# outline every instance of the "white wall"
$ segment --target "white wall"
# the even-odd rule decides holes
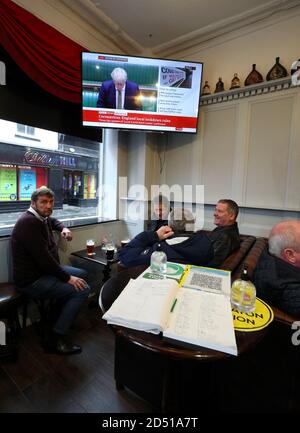
[[[178,183],[183,186],[189,184],[204,184],[204,203],[213,205],[221,198],[233,198],[241,207],[241,230],[246,233],[266,236],[276,220],[300,217],[300,197],[299,193],[300,175],[299,169],[300,163],[300,87],[255,96],[232,102],[225,102],[202,107],[201,112],[201,129],[197,135],[182,138],[178,134],[171,137],[166,153],[165,176],[169,184]],[[210,225],[211,215],[206,214],[206,227]]]
[[[170,184],[177,183],[182,185],[195,183],[204,184],[206,209],[205,216],[205,227],[211,228],[212,204],[222,197],[235,199],[242,206],[240,218],[241,232],[267,236],[271,227],[280,219],[300,218],[299,178],[300,152],[299,109],[300,88],[295,88],[270,94],[251,97],[236,101],[228,102],[201,107],[199,129],[196,135],[169,134],[163,178]],[[204,80],[208,80],[213,92],[219,76],[223,78],[225,89],[229,88],[233,74],[237,71],[242,84],[249,72],[253,63],[257,63],[257,69],[265,76],[275,62],[275,57],[280,56],[281,62],[289,72],[291,63],[300,57],[299,45],[300,31],[300,7],[291,12],[276,16],[269,20],[198,46],[176,53],[177,58],[187,59],[204,62]]]
[[[146,133],[142,132],[121,132],[120,135],[122,143],[126,143],[127,149],[127,164],[125,176],[127,186],[123,191],[120,198],[123,213],[119,216],[125,220],[128,228],[130,238],[134,237],[137,233],[141,232],[144,228],[145,212],[146,214],[147,193],[144,187],[145,185],[146,150]]]
[[[25,146],[32,146],[32,136],[28,136],[24,133],[20,133],[17,129],[17,123],[0,119],[1,142],[11,144]],[[35,139],[33,147],[37,148],[41,148],[51,150],[58,150],[58,134],[59,133],[39,128],[34,128],[34,137]]]
[[[59,245],[59,250],[60,256],[62,263],[67,264],[69,263],[69,257],[71,252],[80,250],[85,248],[86,240],[91,238],[95,240],[96,246],[101,245],[103,237],[111,234],[115,242],[120,245],[121,240],[128,237],[128,233],[126,225],[120,221],[115,222],[111,222],[87,226],[80,227],[76,227],[72,228],[72,230],[74,237],[72,241],[68,242],[64,240],[60,240]]]
[[[222,77],[226,90],[230,88],[231,83],[234,73],[238,73],[240,79],[242,84],[249,73],[252,69],[252,64],[256,64],[257,70],[262,73],[264,78],[275,62],[275,58],[279,55],[281,64],[290,72],[291,63],[300,57],[299,43],[300,33],[300,6],[289,11],[275,14],[274,16],[266,20],[262,20],[257,23],[215,39],[204,42],[200,45],[181,51],[176,52],[177,58],[204,62],[204,74],[203,81],[208,80],[213,92],[215,89],[215,85],[219,77]]]

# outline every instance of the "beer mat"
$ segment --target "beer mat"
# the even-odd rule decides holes
[[[274,317],[273,311],[270,306],[260,299],[256,298],[255,306],[255,310],[250,313],[239,312],[236,308],[232,308],[232,312],[234,327],[236,331],[250,332],[254,331],[258,331],[266,327],[273,321]]]
[[[167,262],[167,269],[165,274],[163,275],[156,274],[151,271],[151,267],[149,267],[138,277],[140,278],[141,277],[147,279],[152,279],[152,280],[168,278],[180,280],[186,268],[186,265],[172,262]]]

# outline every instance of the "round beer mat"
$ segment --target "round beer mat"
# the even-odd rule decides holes
[[[174,263],[167,262],[167,275],[177,276],[180,277],[184,271],[185,267],[185,265],[181,265]]]
[[[258,298],[256,298],[255,309],[252,313],[248,313],[240,312],[236,309],[232,307],[232,313],[234,325],[234,329],[238,331],[248,332],[257,331],[262,329],[269,325],[273,321],[274,315],[272,309],[265,302]]]

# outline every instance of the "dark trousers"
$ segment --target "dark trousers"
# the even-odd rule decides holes
[[[66,283],[51,275],[45,275],[37,280],[33,283],[27,286],[22,289],[28,297],[35,299],[48,299],[54,302],[55,310],[55,320],[53,330],[59,334],[65,335],[73,322],[82,304],[88,296],[90,292],[90,288],[88,285],[83,291],[76,291],[73,285]],[[87,278],[87,273],[84,269],[68,266],[62,266],[63,269],[71,275],[85,279]]]

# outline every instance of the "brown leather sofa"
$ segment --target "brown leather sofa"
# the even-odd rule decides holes
[[[244,260],[247,254],[255,242],[256,238],[254,236],[248,235],[240,235],[241,240],[240,247],[240,248],[231,253],[225,260],[220,267],[221,269],[228,270],[232,272],[234,272]]]
[[[262,237],[258,237],[260,238],[256,238],[251,248],[244,257],[243,259],[235,269],[235,271],[232,276],[233,281],[239,277],[243,268],[246,263],[247,265],[249,278],[252,279],[254,271],[255,268],[262,252],[267,245],[267,239]]]

